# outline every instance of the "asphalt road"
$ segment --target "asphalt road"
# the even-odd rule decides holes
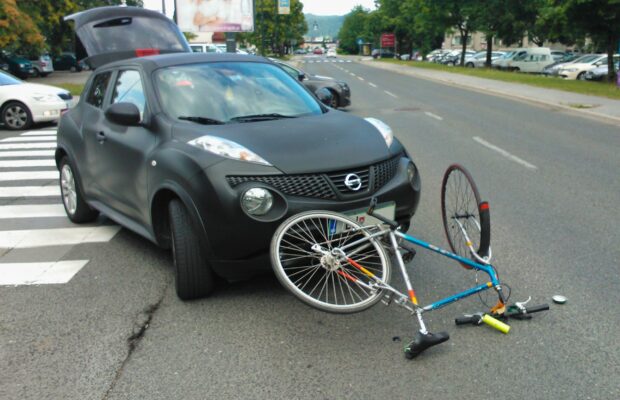
[[[443,172],[452,162],[462,163],[472,172],[483,195],[491,204],[493,254],[502,279],[512,287],[512,299],[551,303],[551,295],[564,294],[569,302],[529,321],[515,322],[508,336],[486,327],[454,327],[453,317],[484,308],[475,296],[429,315],[431,331],[448,330],[452,339],[413,361],[404,360],[401,349],[414,332],[410,317],[401,309],[379,305],[362,313],[344,316],[328,314],[309,308],[284,291],[271,274],[245,283],[222,284],[210,299],[185,303],[175,298],[169,254],[123,228],[107,241],[0,251],[0,263],[60,260],[89,260],[66,284],[0,286],[0,399],[376,399],[383,398],[406,399],[620,399],[620,312],[620,258],[618,205],[620,201],[620,128],[556,111],[377,70],[361,63],[307,62],[301,65],[309,72],[348,80],[353,94],[350,114],[378,117],[390,125],[416,161],[422,177],[423,195],[411,232],[428,241],[445,246],[440,213],[440,185]],[[409,266],[419,299],[425,303],[474,284],[476,274],[422,250]],[[14,218],[9,215],[0,219],[0,231],[71,227],[64,217]],[[0,198],[0,206],[32,204],[59,204],[58,197]],[[92,226],[112,229],[114,225],[103,217]],[[54,180],[29,181],[27,185],[54,186]],[[18,181],[2,181],[0,188],[26,185]],[[17,134],[0,131],[0,142]],[[305,61],[324,60],[308,56]]]

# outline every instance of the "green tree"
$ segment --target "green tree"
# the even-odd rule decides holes
[[[341,49],[348,53],[355,54],[359,53],[359,46],[356,41],[361,38],[364,42],[373,41],[374,36],[368,32],[369,11],[360,6],[356,6],[345,18],[338,35],[340,41],[339,45]]]
[[[254,32],[243,33],[237,34],[237,41],[242,42],[247,42],[257,46],[261,54],[265,55],[268,48],[273,53],[281,56],[291,47],[293,43],[299,43],[303,42],[303,35],[308,29],[303,10],[303,3],[299,0],[291,0],[290,5],[291,9],[289,15],[277,15],[277,0],[255,0],[255,25]]]
[[[608,56],[608,77],[609,81],[614,81],[616,77],[615,65],[613,56],[617,49],[620,41],[620,0],[551,0],[557,14],[564,15],[567,21],[568,21],[579,30],[584,32],[596,43],[605,49]]]
[[[22,7],[18,7],[15,0],[2,0],[0,3],[0,48],[18,52],[27,52],[40,51],[44,46],[44,38],[39,29],[29,14]]]

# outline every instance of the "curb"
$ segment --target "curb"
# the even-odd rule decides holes
[[[580,109],[561,104],[554,103],[542,100],[524,96],[511,94],[509,95],[502,91],[491,88],[482,88],[472,85],[462,83],[447,79],[427,76],[423,74],[419,74],[414,67],[396,65],[372,62],[363,64],[379,69],[388,70],[405,75],[413,76],[417,78],[431,81],[446,85],[455,86],[465,89],[481,93],[532,104],[548,107],[559,110],[569,111],[574,115],[580,116],[592,119],[596,119],[596,121],[609,123],[615,125],[620,125],[620,118],[603,114],[587,109]],[[358,59],[357,62],[363,62]]]

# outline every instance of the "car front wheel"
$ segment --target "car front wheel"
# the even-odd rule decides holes
[[[1,112],[1,119],[7,129],[12,130],[19,130],[28,129],[33,123],[33,121],[31,113],[27,106],[20,102],[14,101],[5,105]]]
[[[172,244],[173,259],[175,272],[175,281],[177,296],[183,300],[190,300],[205,297],[214,290],[214,275],[205,256],[203,246],[187,209],[180,200],[174,199],[169,204],[169,216]]]

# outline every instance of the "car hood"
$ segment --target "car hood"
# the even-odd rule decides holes
[[[64,89],[52,86],[39,84],[27,83],[21,84],[15,86],[19,86],[19,92],[22,94],[32,94],[37,93],[52,94],[57,95],[60,93],[68,93],[68,91]]]
[[[302,173],[336,171],[368,165],[384,160],[401,151],[400,145],[393,144],[390,151],[380,133],[373,125],[361,118],[338,111],[331,110],[325,114],[295,118],[246,123],[204,126],[195,124],[179,123],[175,126],[175,138],[186,142],[202,135],[218,136],[235,142],[245,147],[258,155],[286,174],[298,174]]]

